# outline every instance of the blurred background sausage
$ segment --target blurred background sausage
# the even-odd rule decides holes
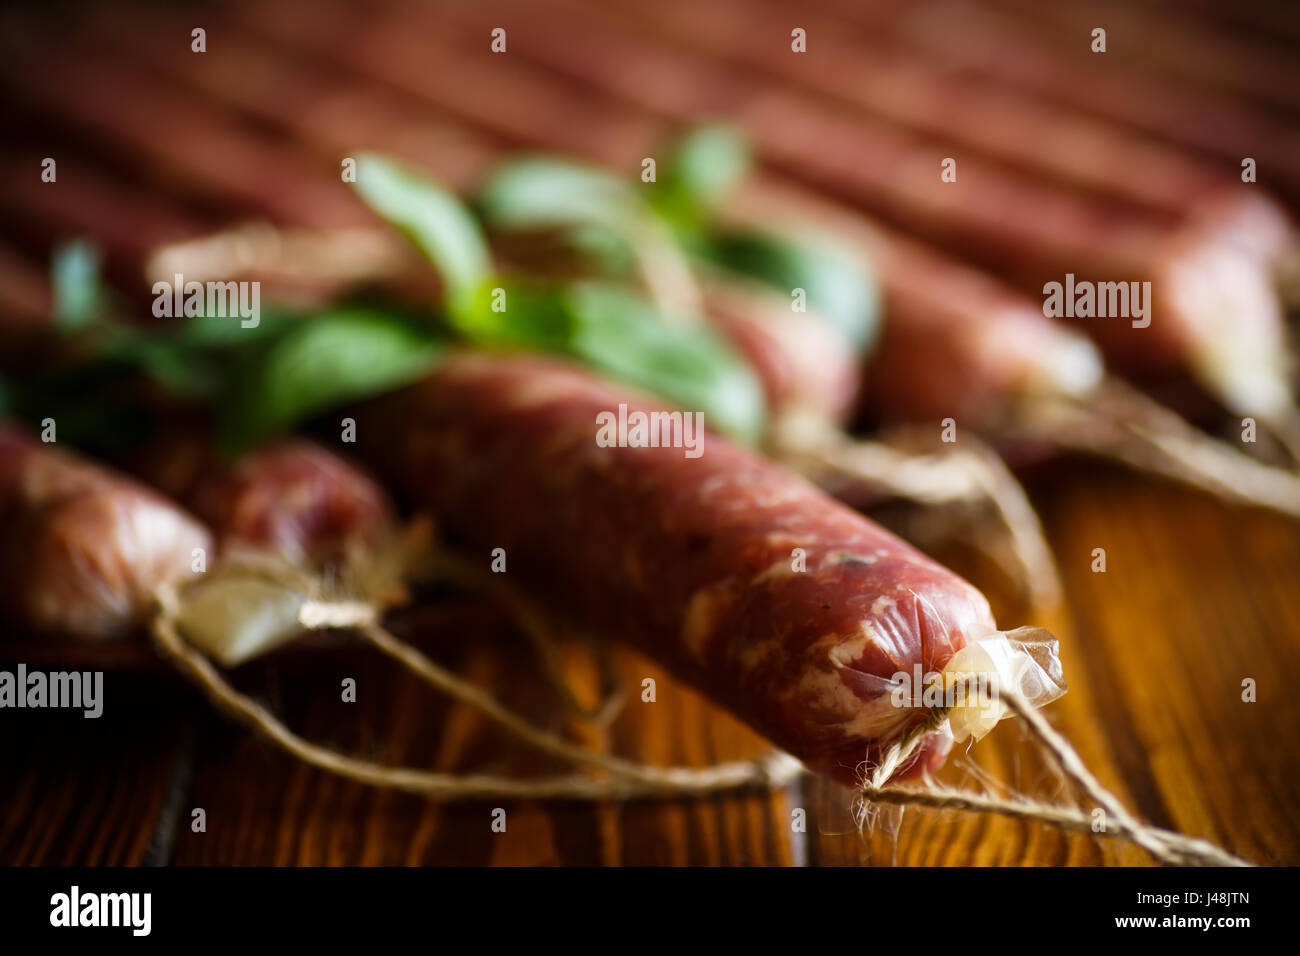
[[[94,642],[128,634],[142,624],[157,586],[183,576],[205,565],[212,538],[200,523],[161,496],[129,478],[34,439],[12,424],[0,424],[0,561],[4,616],[12,623],[41,631]]]

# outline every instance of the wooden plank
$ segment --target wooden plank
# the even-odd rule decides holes
[[[7,771],[0,775],[0,865],[140,865],[150,861],[149,853],[177,762],[183,760],[187,742],[185,729],[195,705],[188,694],[176,695],[176,683],[136,674],[109,672],[104,679],[102,716],[88,720],[79,712],[40,710],[5,710],[0,717],[0,760]],[[0,652],[0,669],[12,670],[17,660]]]

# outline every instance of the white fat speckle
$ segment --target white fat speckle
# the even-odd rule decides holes
[[[726,593],[717,589],[707,587],[697,590],[688,603],[684,618],[682,636],[684,645],[698,663],[704,661],[709,640],[715,632],[717,621],[729,601]]]
[[[779,559],[767,568],[753,577],[750,582],[750,587],[760,585],[771,579],[791,576],[797,573],[793,568],[793,557]]]
[[[539,375],[513,381],[509,389],[505,391],[503,397],[511,407],[523,409],[550,404],[558,400],[589,399],[607,400],[608,395],[605,391],[575,376],[567,375]]]
[[[775,509],[789,503],[795,502],[801,499],[803,495],[803,489],[795,487],[772,489],[748,503],[752,506],[768,509]]]
[[[878,645],[874,628],[870,622],[863,622],[856,636],[844,639],[838,642],[830,650],[828,655],[833,665],[837,668],[850,667],[854,661],[860,658],[868,645]]]
[[[839,727],[842,734],[848,738],[872,739],[888,735],[898,726],[908,720],[911,714],[907,709],[893,706],[890,695],[885,693],[866,701],[844,684],[836,672],[812,668],[803,674],[795,692],[796,698],[809,708],[832,716],[826,723]]]
[[[777,641],[771,640],[750,642],[739,652],[739,663],[747,671],[753,670],[767,661],[777,650]]]
[[[891,660],[896,663],[904,658],[897,636],[891,634],[879,627],[874,621],[864,620],[860,624],[857,634],[843,639],[829,651],[829,658],[836,667],[851,667],[854,661],[858,661],[869,646],[875,647]]]

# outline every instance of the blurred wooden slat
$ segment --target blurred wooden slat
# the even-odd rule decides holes
[[[187,759],[187,723],[195,709],[190,695],[171,693],[177,686],[160,688],[156,675],[108,672],[104,679],[102,717],[85,719],[79,711],[7,710],[0,714],[0,804],[0,865],[141,865],[151,860],[150,847],[157,836],[158,821],[165,819],[172,782],[179,766]],[[1,655],[3,669],[13,669],[7,655]]]

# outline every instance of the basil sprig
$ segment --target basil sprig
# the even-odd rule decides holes
[[[867,262],[829,235],[813,237],[776,227],[768,231],[726,228],[717,224],[715,211],[747,174],[752,161],[744,140],[728,127],[708,126],[689,131],[670,148],[653,183],[635,183],[574,161],[549,157],[530,157],[505,163],[484,183],[477,205],[489,227],[502,232],[562,231],[576,250],[596,249],[591,263],[604,274],[619,274],[609,264],[623,264],[632,257],[630,236],[648,214],[666,226],[688,255],[701,262],[764,283],[788,295],[796,288],[804,289],[809,307],[838,328],[861,355],[869,351],[879,327],[880,297]]]
[[[407,236],[434,264],[447,287],[447,302],[450,307],[461,307],[475,292],[492,271],[490,250],[473,216],[453,193],[413,170],[378,154],[362,154],[358,159],[355,185],[361,197],[372,210]]]
[[[57,247],[53,252],[50,273],[54,325],[60,332],[69,333],[85,327],[104,311],[107,304],[107,296],[100,278],[100,253],[93,244],[84,240],[75,240]]]
[[[533,156],[514,160],[498,169],[477,198],[479,212],[494,228],[521,231],[593,225],[620,228],[645,212],[623,180],[609,173],[550,156]]]
[[[789,294],[795,289],[804,289],[810,309],[835,326],[861,356],[869,353],[879,329],[881,306],[879,289],[859,257],[829,237],[798,237],[739,230],[718,229],[712,232],[698,246],[698,257],[720,268],[738,275],[758,280]]]
[[[433,264],[447,287],[439,324],[381,305],[347,304],[308,315],[265,308],[257,325],[245,326],[238,317],[200,316],[148,327],[122,322],[98,275],[98,257],[88,243],[69,245],[55,258],[53,274],[57,324],[67,343],[56,366],[5,384],[9,406],[30,418],[56,413],[62,435],[88,447],[115,453],[126,439],[143,437],[150,429],[158,387],[181,403],[198,404],[215,414],[222,448],[231,455],[328,409],[396,388],[427,374],[447,351],[446,328],[474,346],[546,350],[573,358],[690,411],[702,411],[710,427],[755,444],[764,432],[766,410],[762,389],[751,368],[708,325],[669,318],[626,284],[611,281],[543,282],[499,275],[493,268],[490,249],[475,219],[450,190],[381,155],[365,154],[358,164],[357,188],[363,200],[412,240]],[[499,192],[495,219],[513,215],[518,224],[560,222],[592,244],[615,248],[619,232],[651,215],[642,202],[625,202],[627,187],[612,176],[593,181],[590,172],[548,162],[522,172],[513,188]],[[660,202],[681,211],[699,207],[701,195],[719,187],[716,162],[702,144],[695,158],[670,168]]]
[[[427,373],[442,356],[447,336],[422,318],[379,305],[345,304],[323,312],[299,313],[273,308],[263,309],[256,324],[245,325],[241,316],[202,315],[141,326],[120,320],[121,311],[98,275],[98,257],[89,243],[77,242],[57,250],[52,265],[56,327],[63,341],[53,363],[12,375],[5,383],[5,409],[27,420],[56,419],[61,439],[111,458],[154,434],[159,423],[159,399],[207,409],[215,417],[221,449],[231,456],[328,409],[404,385]]]
[[[220,416],[219,438],[223,450],[233,454],[332,408],[399,388],[427,375],[444,353],[446,338],[422,319],[382,307],[359,304],[339,306],[295,324],[248,364],[244,388],[228,396],[229,404]]]
[[[703,411],[707,425],[742,441],[755,444],[764,433],[766,409],[762,388],[752,370],[721,337],[702,324],[671,320],[629,287],[612,282],[542,282],[497,275],[479,266],[490,259],[487,242],[451,192],[389,160],[371,156],[358,165],[358,185],[377,171],[382,186],[368,185],[360,193],[373,209],[408,235],[444,277],[449,293],[442,318],[460,337],[479,347],[543,350],[572,357],[603,373],[653,393],[687,411]],[[505,182],[489,200],[498,204],[494,217],[511,217],[522,229],[534,222],[616,232],[625,227],[624,216],[644,216],[646,211],[634,204],[620,205],[623,184],[613,177],[591,182],[584,173],[572,176],[566,164],[546,160],[518,167],[514,181]]]
[[[751,152],[742,134],[727,125],[703,125],[687,131],[671,144],[656,180],[648,190],[648,204],[688,242],[699,237],[710,229],[714,211],[749,174],[753,162]]]
[[[734,352],[729,343],[705,324],[685,326],[667,323],[652,304],[623,285],[608,282],[586,281],[569,284],[561,293],[565,310],[574,317],[573,334],[566,351],[599,371],[665,397],[683,409],[703,411],[707,425],[750,445],[761,442],[766,426],[766,406],[762,386],[750,366]]]

